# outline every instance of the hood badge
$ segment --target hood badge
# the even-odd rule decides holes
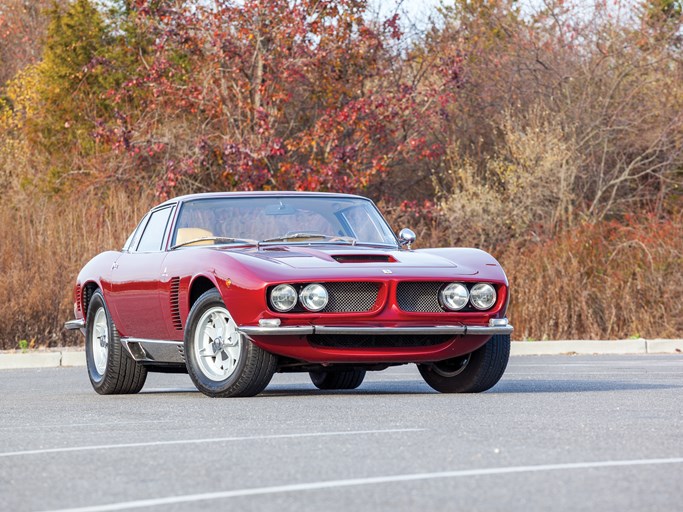
[[[382,273],[385,274],[392,274],[393,272],[389,269],[382,269]]]

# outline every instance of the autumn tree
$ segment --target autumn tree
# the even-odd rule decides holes
[[[125,134],[120,145],[130,157],[126,165],[155,180],[163,191],[226,189],[290,189],[356,191],[374,188],[378,194],[389,192],[382,185],[389,175],[399,176],[398,170],[415,167],[440,155],[440,148],[428,146],[424,132],[432,113],[414,85],[400,75],[400,57],[393,46],[402,36],[396,16],[379,22],[367,20],[365,0],[324,1],[304,0],[294,2],[253,0],[245,2],[181,3],[135,1],[136,18],[156,40],[155,53],[136,78],[127,82],[118,99],[144,94],[144,108],[127,116]]]
[[[641,24],[639,10],[614,11],[598,2],[589,16],[575,16],[577,5],[565,2],[549,2],[531,16],[521,17],[515,2],[503,0],[492,2],[455,2],[429,35],[424,50],[427,54],[456,55],[461,61],[458,69],[460,101],[454,107],[443,173],[441,210],[449,224],[464,227],[453,235],[453,242],[463,241],[461,237],[472,236],[475,243],[500,244],[514,238],[549,237],[584,219],[594,222],[645,210],[666,214],[670,196],[680,182],[680,170],[683,165],[683,88],[681,60],[674,43],[677,31],[671,28],[672,19],[647,17],[647,24]]]
[[[64,3],[53,0],[4,0],[0,6],[0,88],[20,70],[27,66],[36,62],[40,59],[49,18],[48,10],[52,5]]]
[[[145,41],[131,27],[122,8],[113,1],[106,12],[90,0],[74,0],[63,7],[55,3],[48,12],[49,18],[41,60],[18,71],[14,78],[7,83],[5,100],[2,106],[5,128],[10,125],[18,138],[25,140],[30,147],[31,163],[27,166],[33,170],[27,177],[52,189],[61,187],[68,176],[98,174],[93,171],[101,164],[100,155],[110,150],[96,136],[98,127],[116,120],[119,112],[111,99],[111,93],[133,75]]]

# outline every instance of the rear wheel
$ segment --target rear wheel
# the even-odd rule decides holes
[[[510,349],[510,335],[494,335],[485,345],[470,354],[435,363],[418,365],[419,371],[426,382],[434,389],[443,393],[474,393],[486,391],[495,385],[501,378],[505,370],[509,359]]]
[[[333,371],[315,371],[309,372],[311,380],[316,387],[322,390],[356,389],[360,386],[364,379],[366,371],[361,369],[351,369],[353,370]]]
[[[277,358],[254,344],[237,331],[237,327],[217,290],[213,289],[204,293],[196,302],[190,312],[185,332],[184,347],[188,372],[197,388],[203,393],[212,397],[240,397],[253,396],[261,392],[269,383],[276,369]]]
[[[86,358],[89,377],[92,385],[96,392],[103,395],[114,394],[130,394],[139,392],[145,383],[147,372],[143,366],[135,361],[126,353],[121,344],[118,332],[113,322],[101,291],[97,289],[91,297],[86,318]]]

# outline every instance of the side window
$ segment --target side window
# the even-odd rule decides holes
[[[157,211],[151,214],[137,246],[137,252],[153,252],[161,250],[162,245],[167,226],[173,207],[168,207]]]
[[[125,243],[122,249],[123,252],[132,251],[136,246],[140,239],[143,229],[147,222],[149,215],[145,215],[135,229],[128,238]]]

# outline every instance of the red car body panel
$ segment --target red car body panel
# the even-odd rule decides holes
[[[169,250],[174,214],[164,242],[165,250],[159,252],[137,253],[112,251],[101,253],[86,264],[77,278],[75,311],[77,319],[83,319],[86,313],[87,291],[91,286],[101,289],[121,337],[182,342],[193,299],[210,284],[219,290],[227,308],[238,326],[258,326],[261,319],[279,318],[282,326],[320,325],[335,326],[393,327],[449,325],[487,326],[492,318],[504,318],[509,298],[507,277],[498,262],[486,252],[477,249],[455,248],[410,250],[390,248],[326,244],[304,245],[275,244],[266,246],[200,246]],[[253,342],[269,352],[295,360],[313,363],[391,363],[440,361],[471,352],[486,343],[491,336],[473,335],[455,336],[443,343],[416,347],[343,348],[314,346],[305,335],[250,336]],[[380,284],[377,299],[369,311],[354,313],[275,312],[268,306],[268,288],[282,283],[327,283],[331,282],[374,282]],[[496,304],[487,311],[455,312],[411,312],[402,310],[396,302],[397,283],[407,281],[482,282],[493,284],[497,290]],[[198,196],[175,199],[179,203]]]

